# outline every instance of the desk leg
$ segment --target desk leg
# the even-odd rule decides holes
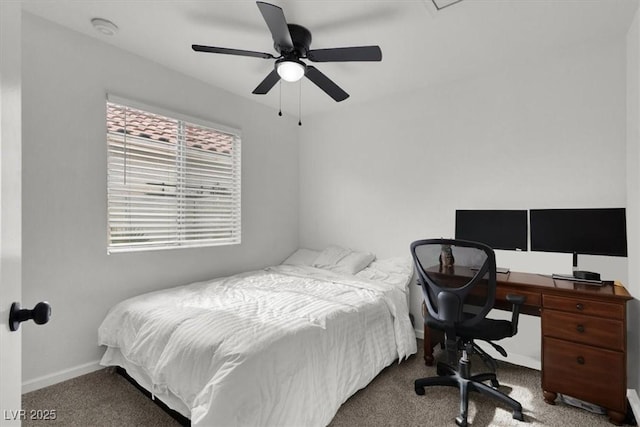
[[[425,364],[429,366],[433,366],[434,360],[433,351],[433,347],[431,339],[431,329],[426,325],[424,325],[424,356]]]
[[[432,342],[434,337],[432,337],[432,332],[430,328],[423,322],[423,333],[424,337],[423,342],[424,356],[425,364],[428,366],[433,366],[434,360],[433,352],[433,348],[436,343]],[[426,319],[427,314],[427,310],[424,300],[421,306],[423,319]]]
[[[433,349],[436,345],[440,344],[441,348],[444,348],[444,332],[437,330],[433,330],[424,323],[423,332],[424,338],[423,342],[424,356],[425,364],[429,366],[433,366],[435,360],[433,353]],[[424,301],[422,304],[422,311],[423,319],[426,319],[427,311]]]
[[[625,414],[618,412],[610,410],[607,410],[607,414],[609,417],[610,422],[618,426],[622,426],[624,423],[626,417]]]
[[[547,404],[554,405],[557,403],[555,401],[557,397],[557,393],[544,390],[543,389],[543,394],[544,400]]]
[[[435,359],[434,360],[433,349],[438,343],[443,350],[444,346],[445,339],[444,332],[437,330],[433,330],[426,325],[424,327],[424,356],[425,364],[429,366],[433,366]]]

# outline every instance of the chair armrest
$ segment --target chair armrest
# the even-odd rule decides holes
[[[506,298],[508,302],[512,303],[513,307],[512,310],[512,336],[516,334],[517,332],[518,321],[519,317],[520,307],[526,300],[526,296],[511,294],[507,294]]]
[[[511,294],[507,294],[506,297],[507,301],[515,305],[521,305],[525,302],[527,297],[522,295]]]

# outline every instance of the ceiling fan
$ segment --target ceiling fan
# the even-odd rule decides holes
[[[252,94],[266,94],[281,79],[290,82],[295,82],[305,76],[337,102],[342,101],[349,97],[347,93],[314,66],[305,64],[301,59],[306,59],[315,62],[381,61],[382,53],[379,46],[364,46],[320,49],[310,50],[311,34],[307,28],[294,24],[287,24],[283,11],[280,7],[265,2],[257,1],[257,5],[272,35],[274,43],[274,49],[279,53],[277,57],[269,53],[217,47],[198,45],[192,45],[192,50],[200,52],[217,53],[271,59],[275,59],[274,70],[253,90]]]

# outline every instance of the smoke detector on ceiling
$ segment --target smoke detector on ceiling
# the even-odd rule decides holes
[[[91,23],[96,30],[103,34],[108,36],[112,36],[116,34],[119,28],[112,22],[108,20],[101,18],[92,18]]]

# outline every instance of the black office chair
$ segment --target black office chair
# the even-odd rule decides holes
[[[446,239],[428,239],[411,243],[411,251],[427,309],[426,324],[431,328],[444,331],[448,363],[437,362],[437,376],[415,380],[415,392],[419,395],[424,395],[426,386],[452,386],[460,389],[460,415],[455,419],[458,426],[467,426],[468,404],[469,391],[476,391],[500,401],[512,409],[514,418],[523,421],[522,407],[520,403],[498,390],[499,384],[495,375],[496,361],[475,344],[474,340],[487,341],[506,358],[505,349],[491,342],[516,335],[520,305],[526,300],[524,296],[508,295],[507,300],[513,304],[512,320],[493,320],[485,317],[494,306],[496,287],[496,268],[494,251],[483,243]],[[470,356],[476,352],[492,372],[471,375]],[[462,356],[457,361],[459,352]]]

